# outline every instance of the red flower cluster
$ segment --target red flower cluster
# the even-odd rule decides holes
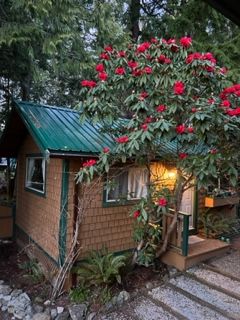
[[[146,92],[141,92],[140,95],[139,100],[143,100],[148,97],[148,93]]]
[[[233,94],[234,95],[238,96],[239,98],[240,94],[240,84],[236,84],[236,85],[231,86],[224,89],[220,95],[220,98],[224,100],[227,99],[228,96]]]
[[[187,129],[188,133],[193,133],[194,132],[194,128],[192,127],[188,127]]]
[[[182,160],[186,158],[188,156],[187,153],[179,153],[179,158]]]
[[[185,132],[186,128],[184,124],[181,124],[177,126],[176,129],[177,134],[183,134]]]
[[[95,68],[97,72],[103,72],[104,70],[104,66],[102,63],[97,65],[96,66]]]
[[[103,48],[105,49],[104,50],[108,52],[112,52],[113,50],[112,46],[107,46]]]
[[[216,148],[212,148],[209,152],[212,154],[217,154],[217,149]]]
[[[148,66],[147,65],[144,69],[144,72],[147,74],[151,74],[152,72],[152,68]]]
[[[135,211],[133,214],[133,216],[136,220],[140,215],[140,210]]]
[[[141,44],[137,47],[137,52],[140,53],[142,53],[149,49],[149,48],[151,44],[149,42],[145,42]]]
[[[121,136],[123,137],[116,138],[116,142],[121,143],[127,143],[129,141],[129,137],[127,136]]]
[[[176,81],[174,85],[174,88],[173,89],[175,94],[178,95],[182,95],[184,92],[185,88],[184,83],[180,81]]]
[[[132,71],[132,75],[136,77],[140,76],[145,72],[141,69],[137,69],[139,70],[135,69]]]
[[[92,159],[89,160],[85,162],[84,162],[82,166],[85,167],[89,167],[93,166],[98,162],[96,160]]]
[[[227,108],[231,106],[231,102],[228,100],[223,100],[220,106],[223,107]]]
[[[192,38],[190,37],[182,37],[180,40],[180,44],[183,46],[181,47],[188,48],[191,46],[192,42]]]
[[[131,60],[132,61],[128,61],[128,66],[132,69],[133,69],[137,68],[138,64],[138,62]]]
[[[216,60],[212,54],[213,53],[208,53],[210,52],[203,54],[198,52],[194,52],[196,53],[189,54],[187,58],[186,59],[186,63],[189,64],[193,62],[195,60],[203,61],[205,60],[209,61],[214,65],[216,64]]]
[[[168,203],[166,199],[162,197],[158,199],[158,205],[162,207],[165,207],[167,204]]]
[[[141,125],[141,129],[144,131],[147,131],[148,129],[148,125],[149,124],[145,123]]]
[[[88,87],[92,88],[96,86],[96,82],[91,80],[83,80],[82,82],[81,80],[81,85],[84,87]]]
[[[166,111],[167,107],[164,105],[160,105],[156,107],[156,111],[158,112],[162,112]]]
[[[107,154],[108,152],[109,154],[110,150],[108,147],[104,147],[103,149],[103,153]]]
[[[115,74],[120,75],[124,75],[126,71],[125,72],[125,68],[121,67],[117,67],[115,70]]]
[[[125,51],[119,51],[118,54],[119,57],[125,57],[126,55]]]
[[[99,58],[105,60],[110,60],[110,58],[109,54],[104,52],[105,53],[101,53],[99,57]]]
[[[108,77],[107,73],[105,72],[100,72],[98,75],[99,79],[102,81],[106,81]]]
[[[151,115],[150,117],[146,117],[145,121],[143,122],[146,123],[151,123],[155,121],[155,120]]]
[[[239,116],[240,114],[240,107],[235,108],[237,109],[229,109],[227,110],[227,114],[230,116]]]
[[[157,58],[159,63],[164,64],[170,64],[172,62],[171,59],[168,58],[164,55],[162,54]]]

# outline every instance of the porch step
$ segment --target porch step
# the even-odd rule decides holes
[[[226,243],[219,240],[213,239],[206,239],[189,245],[189,252],[187,257],[182,256],[177,250],[171,249],[166,252],[161,258],[161,261],[168,265],[175,266],[178,270],[183,271],[192,266],[198,263],[217,256],[221,255],[225,253],[230,249],[230,245]]]

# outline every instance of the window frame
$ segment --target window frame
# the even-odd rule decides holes
[[[27,156],[26,154],[25,165],[25,190],[31,192],[40,196],[44,196],[45,198],[46,190],[46,161],[45,157],[41,154],[28,154]],[[42,166],[43,172],[43,190],[40,190],[28,185],[29,183],[33,183],[33,182],[28,180],[29,161],[29,159],[41,159],[43,167]]]

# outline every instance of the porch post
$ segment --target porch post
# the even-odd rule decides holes
[[[183,256],[187,256],[188,254],[188,246],[189,230],[189,215],[185,214],[187,215],[183,215],[183,231],[182,248],[182,254]]]

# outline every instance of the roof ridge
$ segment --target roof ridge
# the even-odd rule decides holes
[[[35,107],[44,108],[52,109],[61,110],[73,113],[79,113],[77,114],[81,113],[77,110],[72,109],[67,107],[59,106],[60,107],[56,106],[51,106],[47,104],[38,103],[27,101],[19,100],[15,100],[15,103],[18,105],[23,106],[24,104],[26,105],[30,105]]]

